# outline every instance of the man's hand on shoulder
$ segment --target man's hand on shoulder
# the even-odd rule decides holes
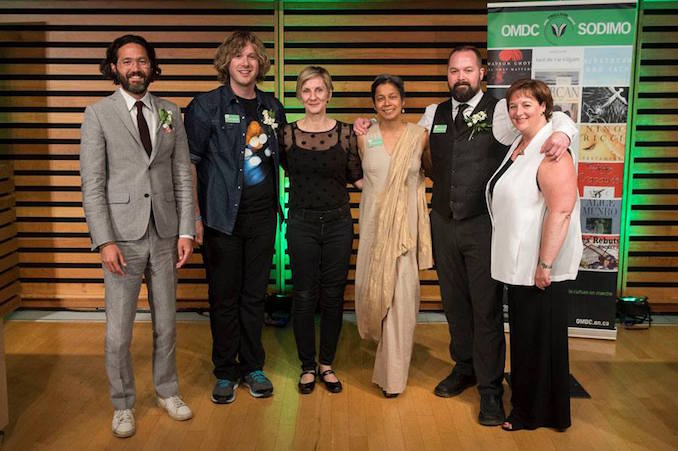
[[[193,252],[193,241],[191,238],[181,237],[177,241],[178,261],[175,268],[180,269],[189,259]]]
[[[555,131],[543,144],[540,150],[541,153],[545,153],[546,157],[556,161],[559,161],[567,150],[570,144],[570,139],[564,132]]]
[[[357,136],[361,136],[366,135],[371,125],[371,121],[366,118],[359,117],[354,121],[353,126],[354,131]]]
[[[126,263],[120,249],[113,241],[109,243],[106,243],[100,246],[100,254],[103,265],[110,272],[120,275],[124,275],[124,268],[126,267]]]

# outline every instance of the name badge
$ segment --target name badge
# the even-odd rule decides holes
[[[447,124],[438,124],[434,125],[432,133],[446,133],[447,129]]]
[[[368,148],[376,147],[378,146],[382,146],[383,144],[383,140],[380,138],[372,138],[368,140]]]
[[[225,123],[229,123],[234,124],[240,123],[240,116],[237,114],[225,114],[224,117],[225,119]]]

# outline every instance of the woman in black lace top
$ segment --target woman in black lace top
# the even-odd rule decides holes
[[[342,384],[331,369],[342,325],[343,299],[353,240],[353,222],[350,212],[347,182],[360,186],[362,170],[352,126],[329,118],[326,114],[326,107],[332,95],[332,82],[329,74],[323,67],[309,66],[300,72],[297,82],[297,97],[305,106],[305,117],[285,126],[282,131],[281,150],[281,163],[289,176],[290,186],[287,238],[293,281],[293,327],[302,369],[298,387],[303,395],[313,391],[317,374],[330,392],[341,392]],[[321,317],[318,365],[316,369],[315,323],[314,316],[317,301],[320,301]]]

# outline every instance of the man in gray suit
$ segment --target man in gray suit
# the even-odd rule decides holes
[[[92,249],[100,251],[104,273],[106,316],[105,358],[111,396],[115,411],[112,424],[113,435],[127,438],[135,433],[134,409],[135,393],[130,347],[137,302],[142,279],[146,280],[153,324],[154,347],[153,354],[153,376],[158,405],[177,421],[192,418],[192,412],[179,396],[175,356],[176,270],[187,262],[192,253],[195,226],[192,197],[192,178],[187,141],[179,108],[171,102],[155,97],[148,92],[148,86],[160,73],[153,48],[141,36],[125,35],[115,40],[108,48],[106,58],[100,65],[101,73],[122,87],[113,94],[86,108],[81,131],[81,150],[80,155],[83,204],[92,242]]]

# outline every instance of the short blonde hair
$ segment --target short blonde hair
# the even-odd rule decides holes
[[[258,62],[258,67],[257,82],[263,82],[271,66],[264,44],[256,35],[248,31],[236,31],[225,39],[216,51],[214,62],[214,66],[218,74],[218,80],[224,84],[228,84],[230,79],[229,68],[232,58],[248,44],[252,44],[256,53]]]
[[[297,78],[296,91],[296,95],[297,99],[301,100],[301,91],[305,83],[309,80],[316,77],[321,77],[329,93],[331,94],[333,90],[333,86],[330,74],[326,69],[320,66],[308,66],[301,70]]]

